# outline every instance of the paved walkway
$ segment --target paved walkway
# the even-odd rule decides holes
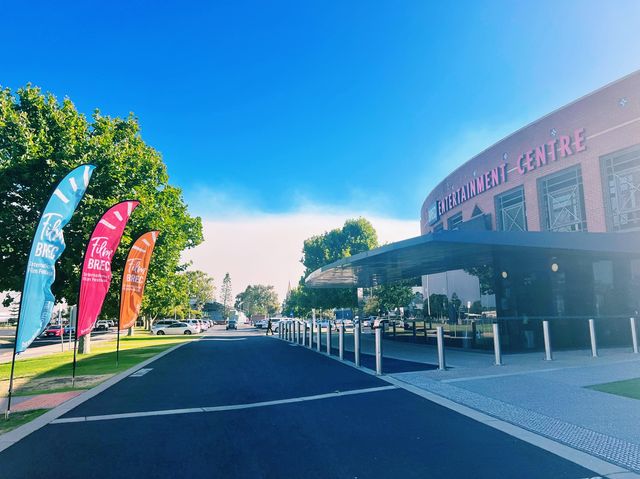
[[[50,409],[56,407],[64,402],[77,396],[86,391],[80,390],[78,391],[73,391],[57,393],[35,395],[29,396],[14,396],[12,399],[12,406],[11,410],[14,412],[26,411],[38,409]],[[7,400],[6,398],[0,398],[0,411],[4,412],[6,410]]]
[[[395,378],[446,398],[632,470],[640,472],[640,401],[589,389],[591,385],[640,377],[640,356],[632,353],[630,348],[600,350],[598,358],[592,358],[590,350],[554,352],[554,361],[544,361],[542,352],[521,354],[503,355],[504,366],[495,366],[493,354],[462,351],[451,348],[446,350],[448,371],[431,370],[390,374]],[[419,362],[437,363],[436,347],[389,340],[383,343],[383,356]],[[374,352],[373,334],[362,334],[362,352]],[[352,350],[352,337],[348,334],[345,340],[346,349]]]

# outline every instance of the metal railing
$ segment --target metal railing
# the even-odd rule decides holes
[[[278,328],[278,338],[303,345],[313,350],[314,346],[318,352],[322,352],[322,334],[324,325],[326,341],[325,350],[328,356],[332,356],[332,326],[330,321],[318,321],[314,318],[310,321],[295,319],[282,321]],[[383,374],[383,339],[385,327],[385,321],[377,321],[372,327],[375,337],[375,372],[379,375]],[[495,365],[499,366],[503,365],[501,334],[501,327],[499,322],[493,321],[491,325],[491,332]],[[544,346],[544,360],[553,362],[552,339],[550,325],[554,318],[542,319],[541,324]],[[444,326],[440,325],[435,327],[435,335],[439,370],[446,370],[445,351],[445,333]],[[586,327],[588,331],[592,358],[598,358],[597,322],[607,318],[593,318],[587,318]],[[361,322],[356,322],[353,329],[354,363],[356,367],[361,367]],[[629,317],[629,324],[631,349],[633,354],[639,354],[637,325],[636,317]],[[345,342],[345,323],[335,323],[338,334],[338,359],[344,362]],[[574,319],[585,319],[585,317],[575,317]]]

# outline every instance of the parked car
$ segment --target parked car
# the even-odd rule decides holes
[[[184,320],[183,322],[191,326],[195,329],[196,333],[200,333],[202,330],[201,325],[200,325],[198,320],[194,319],[187,319],[189,320]]]
[[[108,331],[109,329],[109,322],[106,320],[101,320],[97,321],[94,327],[95,332],[96,331]]]
[[[168,325],[154,326],[151,331],[155,335],[174,335],[181,334],[186,335],[197,334],[197,331],[195,327],[191,325],[184,322],[175,322]]]
[[[263,319],[255,322],[254,325],[256,328],[261,329],[266,328],[267,326],[268,321]]]
[[[64,334],[67,335],[71,334],[71,335],[75,334],[75,327],[72,327],[68,325],[67,324],[64,328]]]
[[[177,322],[179,322],[179,321],[172,319],[161,319],[163,320],[159,320],[154,323],[152,328],[153,330],[153,327],[167,326]]]
[[[227,322],[226,326],[226,330],[234,329],[237,330],[237,321],[234,319],[229,319]]]
[[[369,316],[363,320],[362,325],[363,327],[367,327],[371,328],[373,326],[374,322],[377,318],[378,317],[373,316]]]
[[[50,325],[45,331],[43,335],[43,336],[48,337],[53,337],[57,336],[58,337],[62,335],[64,331],[63,327],[59,325]]]

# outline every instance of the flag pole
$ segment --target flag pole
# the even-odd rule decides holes
[[[72,388],[76,387],[75,386],[76,366],[77,359],[76,361],[77,350],[78,328],[78,314],[76,316],[76,324],[74,338],[74,347],[73,345],[74,350],[73,359],[72,380]],[[79,313],[79,307],[78,309],[78,313]]]
[[[12,360],[8,393],[8,398],[7,407],[5,413],[5,419],[8,420],[10,413],[13,389],[14,376],[15,364],[17,353],[17,344],[18,334],[20,323],[20,317],[22,305],[23,295],[24,290],[20,295],[20,300],[18,312],[18,319],[16,323],[16,331],[14,341]],[[27,267],[28,269],[28,262]]]
[[[120,322],[118,321],[117,340],[116,360],[116,369],[119,365],[119,353],[120,335]]]
[[[12,396],[13,388],[14,373],[16,354],[16,348],[14,344],[14,349],[13,353],[11,370],[10,374],[10,378],[8,394],[8,398],[7,407],[5,413],[5,419],[8,420],[10,413]]]

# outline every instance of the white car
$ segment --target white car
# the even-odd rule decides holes
[[[176,335],[180,334],[187,335],[196,334],[199,332],[195,327],[184,322],[176,322],[169,325],[154,326],[151,331],[153,335]]]
[[[186,323],[194,328],[197,332],[198,333],[200,333],[203,329],[198,319],[189,319],[187,320],[183,320],[182,322]]]

